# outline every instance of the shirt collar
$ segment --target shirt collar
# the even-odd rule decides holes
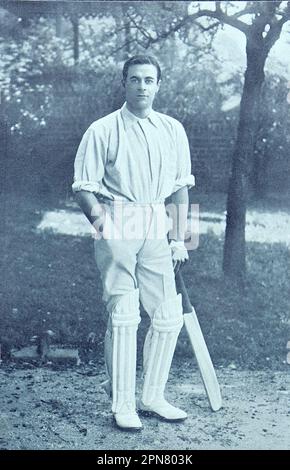
[[[139,121],[141,122],[146,120],[147,119],[156,127],[158,127],[158,120],[157,113],[152,109],[148,116],[145,118],[140,118],[135,115],[131,112],[129,110],[125,101],[121,109],[121,114],[124,122],[125,128],[126,130],[130,128],[131,126]]]

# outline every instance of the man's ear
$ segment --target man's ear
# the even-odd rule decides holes
[[[159,91],[161,83],[161,79],[160,79],[157,84],[157,88],[158,86],[156,93]]]
[[[125,87],[125,81],[123,78],[121,81],[123,87]]]

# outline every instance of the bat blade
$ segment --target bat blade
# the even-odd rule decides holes
[[[183,278],[181,271],[179,270],[175,275],[177,292],[182,294],[183,313],[185,326],[190,340],[191,345],[195,355],[201,376],[210,404],[213,411],[218,411],[222,405],[222,401],[220,389],[210,355],[207,348],[195,311],[191,303]]]
[[[219,384],[216,375],[203,335],[194,309],[192,306],[192,311],[189,313],[184,313],[184,322],[197,362],[204,385],[211,407],[213,411],[218,411],[222,405],[222,401]]]

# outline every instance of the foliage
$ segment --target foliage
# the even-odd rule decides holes
[[[267,153],[267,158],[285,158],[289,148],[290,140],[289,128],[290,124],[289,113],[289,105],[286,99],[287,89],[287,80],[281,76],[270,72],[267,75],[262,92],[260,110],[260,119],[256,145],[256,151],[264,154]],[[269,155],[275,150],[274,155]]]
[[[5,100],[8,104],[7,108],[12,132],[17,132],[23,134],[29,132],[33,133],[40,127],[45,126],[47,117],[50,113],[50,99],[52,95],[52,83],[45,83],[41,78],[54,64],[59,62],[67,42],[53,36],[51,25],[41,18],[40,20],[34,23],[30,30],[26,33],[22,39],[1,43],[1,53],[3,65],[0,80]]]
[[[53,25],[49,20],[40,18],[38,21],[34,21],[30,28],[26,32],[22,41],[16,41],[4,42],[1,46],[3,65],[0,80],[9,120],[12,132],[28,135],[33,134],[41,127],[45,127],[50,117],[55,118],[55,110],[57,103],[65,95],[90,94],[93,87],[97,90],[98,75],[105,66],[104,75],[110,68],[110,76],[114,75],[112,61],[104,61],[101,55],[93,54],[84,54],[79,68],[74,67],[70,41],[70,37],[61,38],[55,37]],[[108,88],[111,82],[107,79],[105,84]],[[108,91],[106,96],[112,96]]]
[[[80,18],[79,23],[79,40],[80,54],[78,64],[74,63],[71,19],[64,20],[63,37],[56,37],[54,20],[49,18],[30,19],[29,25],[0,45],[1,59],[0,80],[5,110],[11,130],[12,138],[13,157],[17,163],[17,172],[11,164],[11,173],[35,175],[39,180],[47,179],[46,187],[51,185],[50,179],[58,179],[60,188],[71,176],[72,159],[81,135],[91,122],[117,108],[122,104],[124,97],[121,85],[121,66],[126,55],[138,52],[152,53],[157,56],[161,64],[163,72],[162,86],[156,102],[156,108],[177,118],[185,125],[194,155],[195,138],[199,136],[199,129],[204,128],[211,132],[211,124],[220,123],[220,139],[234,139],[238,116],[238,107],[227,113],[222,111],[223,104],[233,96],[241,96],[243,84],[242,73],[225,72],[225,66],[216,55],[211,43],[214,29],[199,32],[200,26],[190,20],[187,2],[151,2],[149,9],[145,2],[124,2],[101,10],[96,18]],[[256,151],[261,155],[273,155],[272,148],[278,148],[281,156],[286,152],[287,141],[282,116],[279,122],[274,119],[281,111],[276,105],[276,111],[263,110],[262,127],[257,140]],[[265,103],[276,100],[276,92],[282,96],[278,83],[270,86],[271,94],[265,93]],[[210,175],[211,160],[205,161]],[[54,133],[56,138],[52,141],[46,137]],[[268,151],[263,151],[266,138]],[[72,5],[70,15],[76,14]],[[189,20],[181,24],[183,17]]]

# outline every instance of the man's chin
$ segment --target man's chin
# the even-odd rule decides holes
[[[134,103],[134,108],[137,109],[141,110],[150,109],[151,107],[151,103],[147,100],[139,100]]]
[[[152,103],[147,101],[140,101],[132,103],[127,103],[129,111],[130,111],[134,114],[135,113],[143,113],[147,111],[147,109],[149,113],[152,107]]]
[[[141,98],[136,98],[135,102],[133,102],[137,105],[139,105],[148,106],[149,102],[148,98],[144,98],[140,97]]]

